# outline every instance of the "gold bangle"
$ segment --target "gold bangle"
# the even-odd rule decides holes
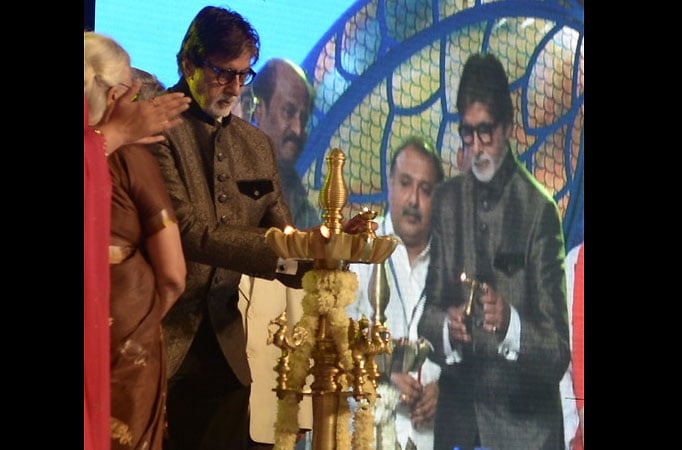
[[[103,146],[105,157],[109,157],[109,153],[107,151],[107,142],[106,138],[100,129],[96,128],[93,128],[93,131],[100,136],[101,136],[103,142]]]

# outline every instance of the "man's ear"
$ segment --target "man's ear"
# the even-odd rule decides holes
[[[194,64],[186,58],[184,58],[181,63],[182,71],[184,77],[190,79],[193,74],[196,68]]]
[[[258,99],[254,98],[255,102],[252,118],[254,125],[257,126],[262,122],[262,119],[265,113],[265,108],[263,104],[263,102]]]
[[[505,125],[503,129],[503,134],[506,140],[509,140],[511,136],[512,132],[512,128],[513,128],[512,124],[507,124],[509,125]]]
[[[470,150],[465,149],[462,145],[458,149],[456,156],[456,161],[457,167],[461,173],[467,172],[470,169],[472,156]]]

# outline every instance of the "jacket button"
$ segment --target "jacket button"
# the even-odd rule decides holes
[[[218,176],[218,180],[222,182],[224,182],[227,178],[228,177],[224,174],[219,174]]]
[[[225,194],[221,194],[220,196],[219,194],[218,200],[219,202],[224,203],[227,201],[227,195]]]
[[[220,161],[222,161],[225,157],[224,153],[220,152],[217,155],[217,159]]]
[[[228,220],[226,216],[224,215],[223,214],[220,218],[221,223],[226,224],[228,223]]]

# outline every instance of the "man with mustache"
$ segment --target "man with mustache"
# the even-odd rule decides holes
[[[440,389],[434,430],[435,450],[470,450],[478,446],[498,450],[559,450],[564,448],[563,421],[559,384],[570,359],[564,263],[565,251],[560,212],[553,198],[517,159],[511,148],[510,138],[514,132],[514,109],[508,78],[500,61],[492,54],[473,54],[465,63],[457,93],[457,108],[460,115],[459,131],[464,150],[472,158],[470,171],[442,183],[434,193],[431,235],[431,258],[426,281],[426,302],[417,331],[434,345],[433,360],[441,366]]]
[[[424,285],[430,256],[429,233],[433,192],[444,176],[441,160],[433,145],[425,139],[417,136],[411,136],[400,144],[394,153],[390,164],[388,186],[388,213],[377,229],[377,235],[394,235],[402,240],[384,265],[386,272],[390,295],[386,310],[386,320],[384,324],[389,330],[396,345],[416,345],[419,337],[417,327],[424,305]],[[378,388],[382,394],[375,409],[375,422],[378,428],[377,449],[395,450],[397,441],[401,449],[431,450],[433,446],[433,419],[436,408],[440,367],[428,359],[419,367],[404,368],[398,355],[402,350],[394,350],[395,356],[390,374],[380,382]],[[348,316],[358,321],[363,314],[372,319],[374,313],[369,294],[369,285],[374,265],[354,264],[350,268],[358,274],[359,288],[355,302],[347,308]],[[468,166],[464,153],[460,152],[457,159],[461,169],[466,170]],[[381,411],[391,411],[383,424]]]
[[[270,226],[282,229],[293,221],[282,194],[273,143],[264,132],[231,113],[241,91],[256,76],[251,66],[258,61],[260,45],[258,33],[240,14],[225,8],[206,6],[192,20],[177,54],[179,81],[170,91],[184,93],[192,98],[190,108],[183,113],[183,124],[166,133],[166,141],[150,146],[158,161],[178,218],[187,265],[186,290],[163,319],[164,340],[168,354],[168,390],[167,403],[168,437],[164,450],[246,449],[248,441],[250,387],[252,379],[246,351],[246,339],[238,302],[238,288],[242,275],[278,280],[289,287],[300,288],[305,263],[280,259],[263,237]]]
[[[296,163],[303,149],[307,139],[306,129],[314,99],[314,90],[300,67],[285,59],[274,58],[267,61],[259,72],[251,87],[254,99],[253,123],[272,139],[275,149],[280,179],[285,201],[291,211],[295,228],[306,229],[322,223],[321,213],[310,201],[306,190],[296,169]]]
[[[314,98],[314,91],[301,68],[287,59],[272,58],[264,64],[252,84],[246,87],[240,94],[241,117],[251,121],[271,138],[273,143],[284,200],[291,212],[294,226],[299,229],[307,229],[322,223],[321,214],[309,201],[307,191],[294,167],[307,139],[306,127]],[[253,380],[250,398],[250,410],[259,412],[251,415],[250,428],[249,450],[268,450],[273,448],[275,440],[274,426],[277,409],[277,397],[271,388],[276,385],[276,372],[272,370],[281,354],[280,349],[267,342],[269,321],[287,310],[289,324],[296,324],[302,315],[303,290],[288,288],[276,280],[269,280],[243,275],[240,284],[240,304],[247,334],[247,352]],[[303,439],[307,430],[312,429],[312,405],[310,396],[305,396],[300,404],[299,421],[299,449],[305,445]]]

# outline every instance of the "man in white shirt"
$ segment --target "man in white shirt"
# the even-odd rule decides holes
[[[267,280],[246,275],[242,275],[239,286],[239,309],[242,315],[246,337],[246,351],[253,381],[251,387],[249,406],[250,410],[249,449],[254,450],[273,448],[275,440],[275,427],[278,399],[274,389],[277,385],[277,373],[274,369],[281,354],[281,350],[273,344],[267,344],[271,321],[285,311],[287,315],[288,327],[291,331],[303,314],[302,301],[305,292],[301,289],[293,289],[285,286],[277,280]],[[301,431],[312,429],[313,420],[312,409],[312,400],[310,396],[304,396],[301,402],[298,421]],[[297,449],[305,448],[305,442],[300,439]],[[299,439],[304,438],[300,434]]]
[[[384,324],[388,329],[394,342],[403,339],[410,343],[406,346],[416,349],[418,340],[417,326],[424,307],[424,288],[429,260],[429,233],[431,210],[431,198],[435,187],[444,177],[440,156],[434,151],[431,143],[420,137],[413,136],[404,141],[393,155],[389,171],[388,194],[388,213],[375,233],[380,236],[391,235],[399,237],[402,241],[384,264],[390,295],[385,312],[386,320]],[[433,421],[438,393],[439,366],[428,359],[419,367],[403,367],[403,361],[398,356],[404,349],[394,348],[394,357],[390,379],[382,377],[377,390],[381,395],[375,407],[375,422],[377,426],[377,449],[395,449],[396,440],[402,450],[433,450]],[[353,264],[350,269],[357,273],[359,285],[356,301],[347,308],[348,316],[356,320],[365,315],[372,320],[374,313],[368,293],[369,281],[376,266],[368,264]]]

